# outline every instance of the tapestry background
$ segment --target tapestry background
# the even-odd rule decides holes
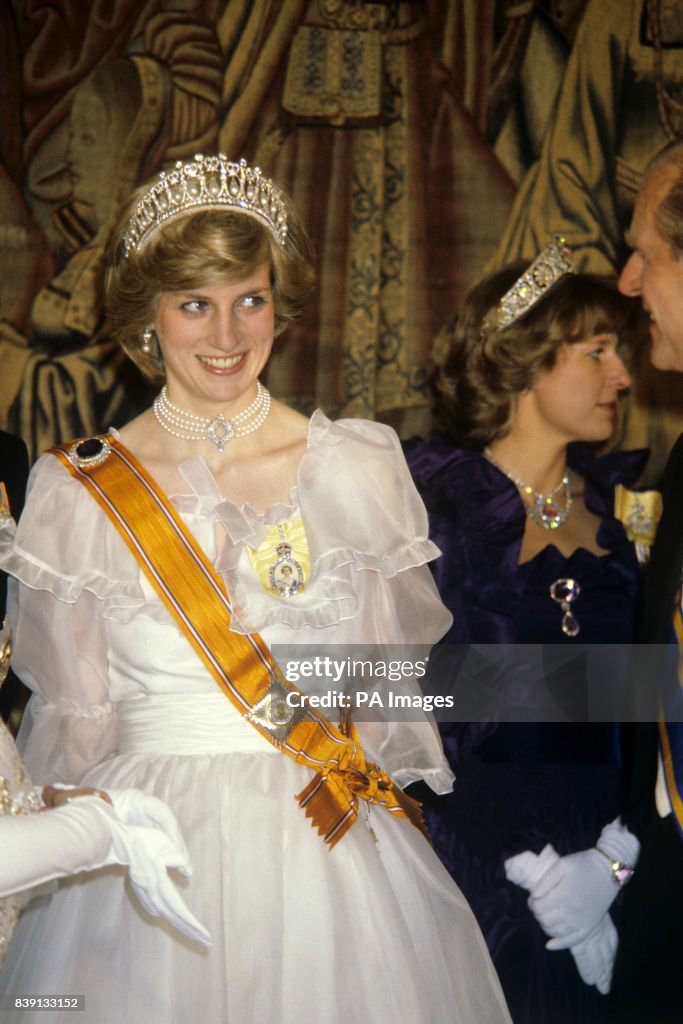
[[[330,416],[365,416],[391,422],[403,436],[429,430],[429,355],[431,339],[466,290],[485,270],[519,256],[532,257],[554,230],[566,233],[583,269],[614,273],[624,260],[623,236],[642,171],[650,155],[683,128],[683,0],[429,0],[401,3],[368,3],[352,0],[0,0],[0,44],[2,48],[0,168],[0,425],[24,436],[34,456],[49,444],[121,424],[148,400],[144,384],[108,338],[98,293],[103,251],[120,207],[131,189],[165,165],[214,149],[256,162],[292,194],[314,239],[319,267],[316,293],[304,321],[277,343],[266,380],[273,393],[307,413],[319,405]],[[645,340],[634,357],[636,382],[625,408],[619,443],[653,448],[647,483],[655,479],[671,441],[683,428],[683,381],[649,368]]]

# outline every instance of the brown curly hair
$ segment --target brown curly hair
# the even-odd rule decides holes
[[[616,332],[620,342],[630,347],[634,342],[639,304],[617,292],[615,283],[609,279],[590,274],[567,274],[562,276],[526,314],[502,329],[495,329],[487,317],[502,297],[527,268],[528,262],[519,262],[504,268],[484,279],[467,294],[459,310],[444,326],[435,339],[433,350],[436,429],[460,446],[481,450],[510,431],[519,394],[533,387],[539,376],[553,368],[561,345],[575,343],[601,333]]]
[[[288,232],[284,249],[266,226],[248,214],[224,209],[197,211],[165,224],[147,243],[142,250],[125,255],[123,239],[131,212],[150,184],[136,190],[121,218],[109,244],[104,286],[104,297],[109,331],[147,379],[154,383],[164,382],[164,372],[161,357],[142,351],[142,334],[153,318],[160,295],[168,291],[188,291],[220,282],[234,283],[249,277],[261,264],[270,263],[275,313],[275,335],[280,334],[300,315],[312,288],[314,279],[312,246],[301,221],[290,200],[283,194],[288,214]]]

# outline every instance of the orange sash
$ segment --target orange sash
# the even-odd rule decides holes
[[[319,713],[298,699],[290,706],[286,696],[301,693],[284,679],[260,635],[230,632],[232,607],[223,581],[166,497],[136,459],[111,434],[52,449],[52,453],[83,484],[111,520],[179,628],[232,704],[263,736],[296,761],[311,768],[317,774],[296,798],[331,849],[358,818],[358,798],[382,805],[388,812],[407,818],[426,834],[418,803],[405,795],[377,765],[366,760],[353,723],[346,735]]]

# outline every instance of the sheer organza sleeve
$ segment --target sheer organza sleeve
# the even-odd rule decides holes
[[[23,719],[17,743],[34,778],[77,783],[90,768],[115,754],[115,717],[109,698],[106,624],[103,614],[103,597],[114,589],[116,582],[107,577],[107,537],[102,534],[102,518],[94,502],[50,455],[38,462],[31,477],[27,502],[17,529],[13,547],[3,565],[13,575],[8,586],[8,616],[13,632],[12,669],[33,692]]]
[[[365,582],[364,613],[373,617],[382,642],[374,646],[352,644],[345,648],[348,657],[366,660],[369,654],[379,674],[357,676],[350,665],[348,691],[367,693],[367,698],[355,714],[359,736],[367,756],[378,763],[402,788],[418,780],[426,782],[434,792],[441,794],[451,792],[454,777],[445,756],[431,704],[425,697],[421,684],[429,660],[431,647],[446,630],[450,622],[450,616],[442,605],[427,565],[412,567],[388,579],[371,572]]]
[[[300,656],[306,657],[306,647],[324,655],[331,636],[342,687],[350,694],[369,693],[368,701],[353,716],[366,754],[403,786],[421,779],[438,793],[451,791],[453,775],[444,756],[436,722],[420,688],[421,668],[432,647],[450,627],[451,616],[439,597],[427,562],[439,556],[439,549],[429,540],[427,513],[410,475],[397,435],[385,425],[361,420],[330,421],[317,413],[311,424],[311,448],[299,474],[299,496],[314,563],[309,612],[305,602],[287,606],[288,616],[300,615],[292,639]],[[321,613],[335,608],[328,632]],[[318,682],[319,689],[335,689],[336,683],[324,678]],[[398,708],[395,698],[400,696],[406,702]],[[303,679],[299,684],[305,690],[310,683]],[[358,674],[356,664],[367,666]]]
[[[336,457],[335,478],[339,504],[349,508],[349,496],[354,495],[349,516],[361,553],[355,560],[360,624],[355,631],[360,638],[372,634],[377,643],[375,657],[385,674],[359,684],[380,699],[372,708],[357,713],[357,727],[366,754],[384,768],[401,787],[422,779],[438,794],[451,791],[454,778],[443,752],[436,721],[420,687],[421,669],[432,647],[451,625],[451,615],[441,601],[427,563],[441,554],[429,538],[427,513],[412,480],[396,433],[381,424],[345,420],[333,425],[330,464]],[[363,648],[353,644],[349,648],[362,654]],[[348,488],[343,490],[345,466]]]

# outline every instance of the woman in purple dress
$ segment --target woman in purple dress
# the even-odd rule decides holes
[[[516,1024],[585,1024],[602,1020],[617,938],[610,908],[637,857],[638,842],[620,822],[620,761],[618,711],[612,716],[614,689],[602,694],[607,703],[597,715],[576,713],[595,705],[595,659],[609,662],[611,680],[620,675],[618,660],[632,640],[640,571],[636,549],[614,512],[616,485],[634,482],[644,465],[645,453],[594,454],[614,433],[619,393],[631,382],[618,350],[631,326],[632,308],[605,280],[572,273],[571,255],[561,240],[554,240],[525,273],[519,265],[499,272],[477,285],[437,341],[436,392],[441,432],[430,442],[414,440],[406,445],[409,464],[430,516],[430,535],[444,553],[432,566],[441,596],[455,618],[445,643],[471,646],[454,685],[456,714],[475,693],[483,696],[478,722],[441,724],[444,743],[457,780],[452,794],[425,807],[436,848],[470,902],[486,938]],[[533,684],[538,677],[534,659],[542,665],[543,693],[555,693],[557,714],[549,716]],[[571,649],[599,643],[588,658],[574,658]]]

